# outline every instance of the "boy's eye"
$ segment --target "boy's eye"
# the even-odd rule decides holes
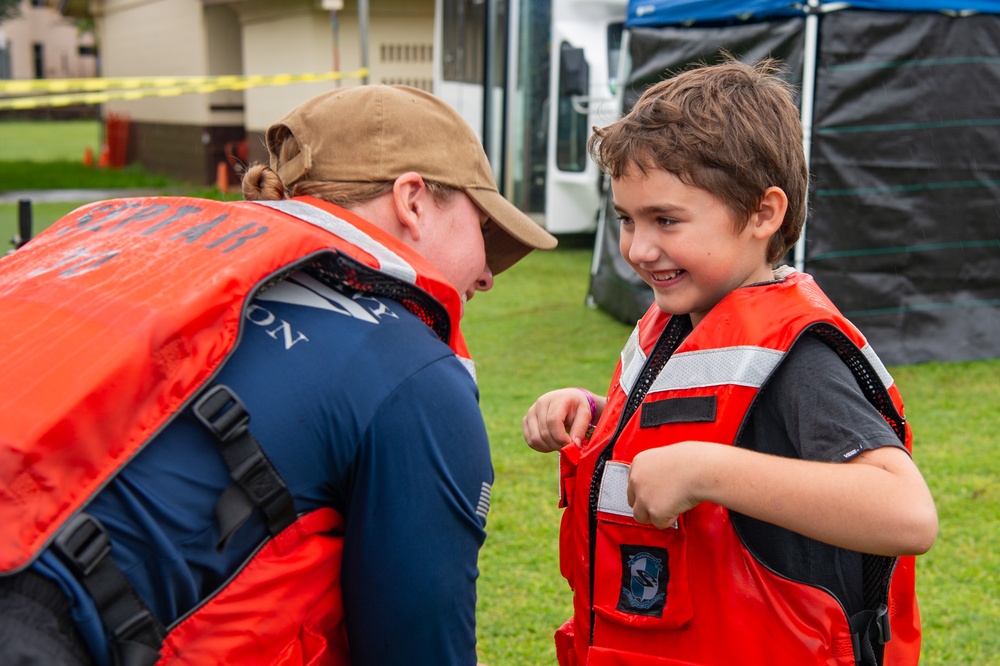
[[[616,220],[622,225],[628,225],[632,222],[631,218],[624,216],[622,216],[618,215],[620,216],[616,216]]]
[[[660,217],[656,221],[659,226],[670,226],[677,223],[676,219]]]

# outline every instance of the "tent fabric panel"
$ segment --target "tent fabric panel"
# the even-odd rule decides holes
[[[976,92],[1000,90],[1000,45],[991,37],[1000,33],[1000,17],[983,15],[957,19],[935,14],[879,13],[848,11],[823,16],[818,64],[811,166],[812,179],[805,265],[835,303],[857,324],[888,363],[1000,357],[1000,330],[994,326],[1000,315],[1000,159],[1000,95]],[[958,327],[953,319],[960,314],[967,321]]]
[[[797,90],[801,82],[805,19],[798,18],[788,20],[727,27],[710,27],[688,28],[679,27],[639,28],[630,31],[629,53],[634,67],[625,81],[624,109],[628,111],[648,87],[697,63],[717,63],[723,60],[722,51],[731,52],[748,63],[771,57],[781,60],[785,66],[787,79]]]
[[[1000,14],[1000,1],[994,0],[854,0],[848,4],[856,9],[897,12],[936,12],[956,16],[967,16],[975,13]]]
[[[806,2],[791,2],[787,0],[630,0],[627,7],[626,27],[692,26],[709,24],[728,25],[802,16],[807,12]],[[875,11],[904,12],[937,12],[962,16],[975,13],[1000,14],[1000,0],[855,0],[851,2],[819,2],[823,12],[849,7]]]
[[[724,24],[757,21],[803,15],[802,9],[795,3],[784,0],[655,0],[649,1],[631,0],[627,8],[626,27],[678,25],[676,26],[689,26],[699,24]]]
[[[818,14],[819,44],[811,154],[810,218],[807,224],[805,267],[864,332],[887,364],[942,360],[969,360],[1000,357],[1000,197],[1000,63],[1000,15],[948,16],[938,13],[844,10]],[[625,84],[625,109],[631,108],[640,93],[657,80],[699,61],[714,62],[723,48],[751,61],[769,55],[786,58],[796,75],[801,69],[803,45],[782,32],[791,24],[800,32],[805,19],[797,18],[773,22],[709,27],[645,27],[630,29],[633,71]],[[602,229],[598,273],[592,277],[592,295],[600,306],[624,322],[633,323],[653,300],[648,289],[617,255],[618,229],[613,222]],[[770,42],[799,44],[787,57]],[[996,11],[1000,3],[980,3]]]
[[[982,294],[965,294],[955,293],[953,302],[929,302],[920,294],[903,297],[898,307],[879,310],[846,311],[845,315],[859,327],[883,362],[889,366],[934,361],[973,361],[1000,357],[996,342],[1000,336],[1000,297],[995,292],[993,299],[981,298]],[[837,282],[847,288],[870,290],[872,282],[864,274],[823,270],[810,271],[819,283]],[[875,279],[883,279],[885,274],[870,276]]]

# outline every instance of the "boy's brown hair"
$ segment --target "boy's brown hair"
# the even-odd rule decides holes
[[[788,207],[781,228],[771,237],[766,258],[773,265],[797,242],[805,220],[808,173],[804,155],[802,126],[790,86],[778,76],[778,62],[769,58],[750,66],[730,57],[720,64],[693,68],[649,87],[626,116],[605,128],[596,128],[587,148],[597,164],[613,178],[620,178],[631,165],[645,172],[656,167],[672,173],[686,183],[705,190],[719,198],[736,214],[738,232],[743,229],[759,206],[765,190],[773,185],[782,189],[788,197]]]

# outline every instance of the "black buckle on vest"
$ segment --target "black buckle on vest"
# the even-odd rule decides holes
[[[286,500],[287,488],[283,483],[274,483],[274,473],[272,467],[259,447],[250,457],[243,461],[241,465],[231,471],[232,478],[243,487],[253,501],[264,510],[268,516],[273,511],[279,510]]]
[[[241,399],[226,386],[218,383],[196,401],[193,407],[194,414],[222,443],[229,443],[247,431],[250,418],[249,413]]]
[[[876,612],[875,618],[873,620],[877,630],[878,640],[880,644],[886,644],[891,638],[890,619],[888,613],[888,608],[886,604],[881,604]]]
[[[59,532],[53,543],[53,548],[65,558],[74,568],[77,574],[87,577],[111,551],[111,543],[106,531],[97,519],[85,513],[79,513],[68,521]]]
[[[111,630],[111,635],[115,642],[133,641],[139,638],[152,635],[157,637],[161,642],[164,635],[162,628],[158,621],[149,610],[144,609],[129,617]]]

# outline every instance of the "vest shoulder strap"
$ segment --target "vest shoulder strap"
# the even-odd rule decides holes
[[[116,663],[131,666],[151,666],[159,660],[159,651],[166,633],[165,628],[139,596],[130,582],[110,556],[111,545],[106,529],[98,519],[84,512],[79,512],[62,526],[54,539],[52,548],[69,566],[94,600],[110,642]]]
[[[270,535],[274,537],[295,521],[296,515],[293,498],[286,485],[249,429],[250,416],[242,400],[227,385],[217,384],[207,390],[193,405],[194,414],[216,440],[234,482],[220,497],[216,505],[216,514],[221,536],[216,548],[222,550],[231,537],[250,516],[255,507],[263,511]]]

